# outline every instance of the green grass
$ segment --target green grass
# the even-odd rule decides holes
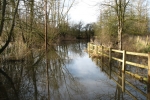
[[[150,52],[150,45],[147,46],[139,51],[146,53]]]

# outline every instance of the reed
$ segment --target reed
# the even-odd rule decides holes
[[[12,61],[16,61],[23,60],[27,53],[28,49],[27,50],[27,45],[21,41],[17,41],[15,42],[11,42],[4,52],[3,53],[3,60]]]

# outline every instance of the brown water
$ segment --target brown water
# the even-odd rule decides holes
[[[43,51],[33,50],[31,54],[27,57],[26,57],[25,61],[19,62],[13,62],[1,61],[1,65],[0,68],[3,72],[0,71],[0,100],[18,100],[16,99],[25,100],[48,100],[48,98],[51,100],[120,100],[132,100],[132,97],[125,93],[122,94],[121,90],[117,88],[117,86],[113,80],[109,79],[109,75],[105,73],[107,73],[108,69],[103,69],[107,72],[102,71],[101,67],[97,63],[96,65],[95,61],[99,64],[98,59],[93,59],[93,61],[85,51],[87,42],[76,42],[72,43],[64,43],[57,45],[49,50],[47,54],[47,61],[45,58],[45,54]],[[128,90],[132,92],[138,100],[146,100],[146,97],[145,97],[129,87],[130,86],[126,86]],[[136,80],[131,80],[132,82],[138,84],[141,89],[146,93],[146,85],[143,84]],[[117,81],[117,76],[112,75]],[[46,66],[46,65],[48,65],[48,70]]]

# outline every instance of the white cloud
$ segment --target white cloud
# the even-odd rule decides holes
[[[77,0],[78,2],[78,4],[71,8],[70,13],[69,12],[72,21],[79,22],[79,21],[83,21],[85,23],[96,22],[98,14],[98,6],[95,5],[101,0]]]

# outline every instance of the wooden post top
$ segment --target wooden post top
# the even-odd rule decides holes
[[[148,54],[148,85],[147,88],[148,86],[147,90],[148,100],[150,100],[150,51]]]

